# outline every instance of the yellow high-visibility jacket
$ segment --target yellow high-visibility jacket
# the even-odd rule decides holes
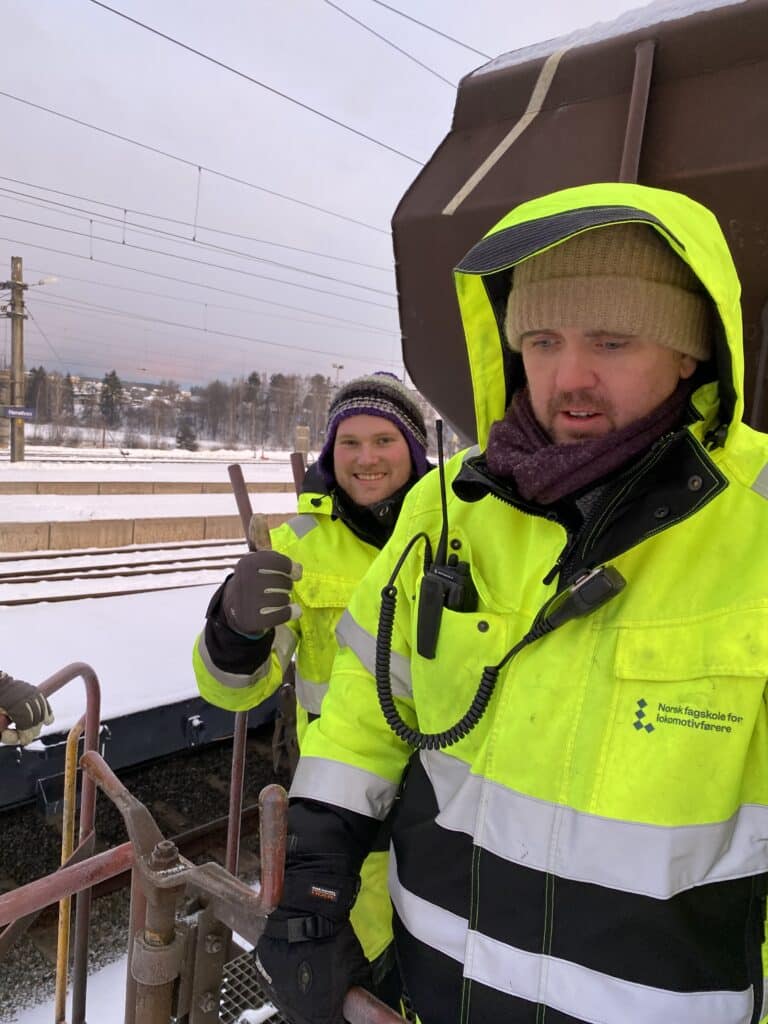
[[[329,493],[307,489],[298,498],[298,515],[270,532],[272,547],[303,567],[302,579],[293,585],[292,599],[301,609],[301,617],[277,628],[269,659],[252,673],[242,674],[219,670],[207,650],[204,631],[196,640],[193,652],[193,664],[199,691],[207,702],[233,711],[248,710],[268,699],[279,687],[288,664],[295,653],[298,740],[301,747],[309,719],[319,716],[337,646],[334,630],[357,585],[379,552],[376,547],[357,536],[341,519],[333,515],[333,502]],[[363,866],[361,888],[350,917],[367,958],[373,962],[392,941],[391,906],[387,891],[387,854],[385,850],[372,851]]]
[[[389,869],[396,945],[404,980],[423,1024],[583,1024],[755,1024],[768,1018],[764,972],[766,882],[768,872],[768,438],[743,424],[743,363],[738,280],[715,217],[685,197],[626,183],[576,187],[518,207],[469,253],[455,273],[468,347],[481,446],[507,406],[515,380],[505,375],[500,327],[510,270],[518,262],[579,232],[622,221],[644,221],[660,233],[696,273],[717,307],[716,380],[700,385],[691,399],[698,419],[660,441],[614,478],[568,556],[576,573],[610,562],[626,580],[625,589],[593,614],[574,619],[524,647],[501,670],[487,708],[468,736],[443,749],[412,749],[385,722],[374,679],[380,597],[410,539],[423,532],[435,550],[442,523],[437,473],[410,491],[392,537],[357,591],[337,631],[341,641],[321,719],[309,727],[291,792],[290,827],[311,850],[313,832],[306,800],[326,804],[322,849],[355,864],[348,837],[364,844],[396,802]],[[556,566],[571,537],[559,505],[541,508],[519,498],[513,483],[495,479],[478,449],[457,456],[446,465],[449,550],[468,563],[478,594],[477,611],[443,611],[435,658],[421,657],[416,648],[425,542],[417,540],[397,574],[390,671],[394,706],[407,726],[426,734],[448,731],[470,707],[485,667],[498,665],[561,586]]]

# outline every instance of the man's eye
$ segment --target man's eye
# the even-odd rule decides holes
[[[609,351],[614,351],[622,349],[626,347],[627,343],[627,339],[603,339],[599,342],[599,346]]]

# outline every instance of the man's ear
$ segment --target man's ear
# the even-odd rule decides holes
[[[695,370],[698,364],[695,358],[685,353],[681,353],[680,357],[679,372],[681,379],[687,379],[691,377]]]

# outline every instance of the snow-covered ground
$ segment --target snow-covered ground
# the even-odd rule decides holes
[[[203,586],[135,595],[0,608],[1,668],[36,684],[71,662],[85,662],[95,670],[101,685],[103,720],[111,719],[143,709],[162,706],[198,695],[191,664],[193,642],[202,625],[208,601],[225,575],[222,571],[216,581]],[[68,730],[84,711],[84,686],[75,680],[56,693],[50,701],[57,720],[45,731],[60,732]]]
[[[137,519],[142,518],[205,517],[238,514],[232,493],[216,494],[178,494],[72,495],[0,494],[0,531],[3,523],[32,522],[64,522],[88,520]],[[296,509],[296,495],[291,492],[251,493],[251,500],[254,512],[273,513],[290,513]]]
[[[241,463],[246,482],[273,481],[292,481],[288,451],[267,451],[263,459],[249,451],[188,452],[177,450],[143,450],[133,452],[131,456],[122,456],[120,449],[95,449],[35,448],[26,446],[26,460],[12,463],[0,456],[0,480],[19,481],[157,481],[228,482],[227,465]]]

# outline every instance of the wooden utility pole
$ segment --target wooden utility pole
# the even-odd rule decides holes
[[[23,283],[22,257],[11,257],[11,282],[3,282],[0,287],[11,290],[11,301],[4,314],[11,319],[11,360],[10,405],[23,411],[25,398],[24,360],[23,353],[23,326],[25,317],[23,293],[27,286]],[[10,458],[12,462],[25,460],[24,418],[20,416],[12,416],[10,428]]]

